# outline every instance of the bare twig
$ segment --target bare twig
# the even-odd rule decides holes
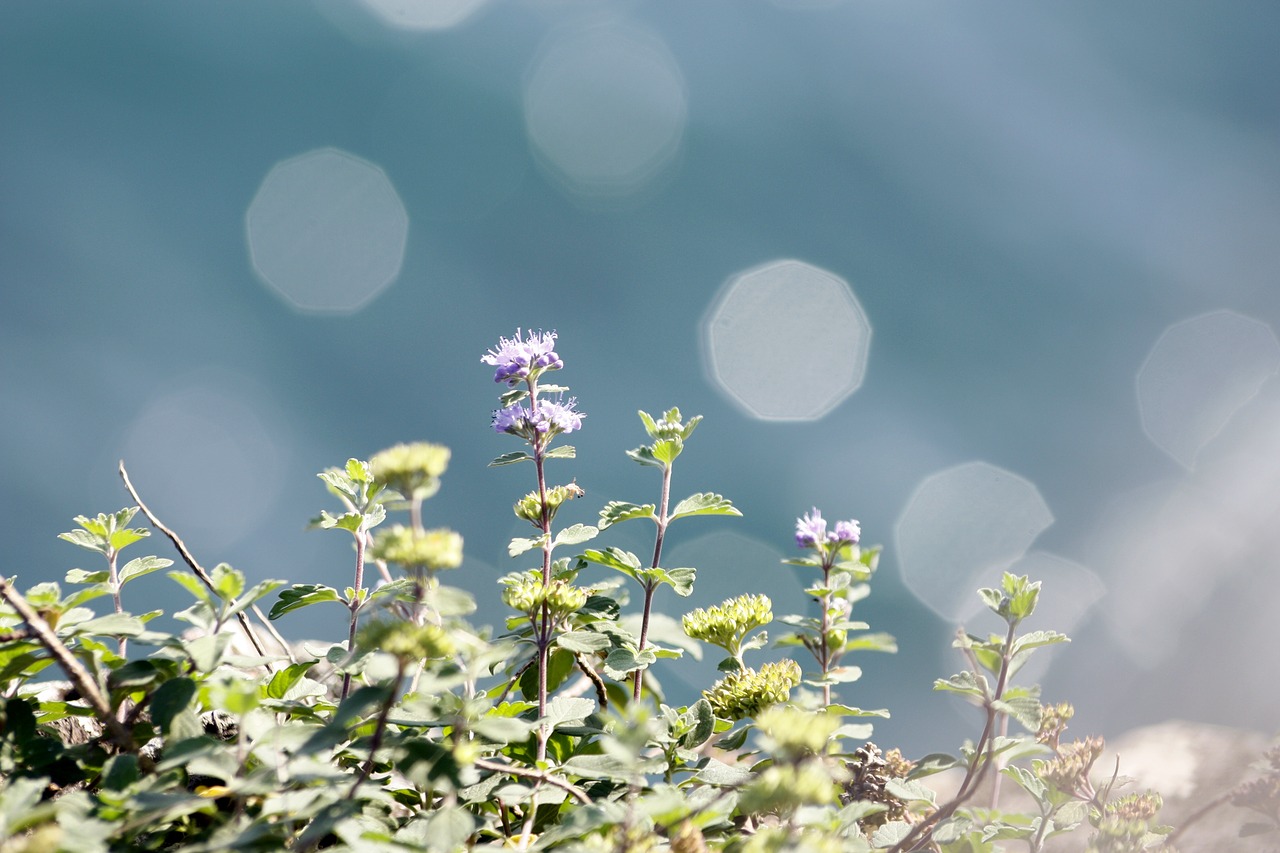
[[[490,761],[479,757],[474,762],[476,767],[500,773],[504,773],[525,778],[529,778],[564,790],[580,802],[584,804],[591,804],[592,800],[584,791],[566,780],[540,771]]]
[[[33,632],[27,629],[19,629],[4,631],[0,631],[0,642],[13,642],[29,640],[35,636]]]
[[[168,537],[191,570],[210,590],[216,592],[213,582],[205,570],[195,559],[179,536],[159,520],[146,505],[131,482],[122,459],[118,467],[119,473],[128,492],[152,525]],[[250,608],[288,657],[291,663],[297,663],[291,647],[277,631],[257,605],[253,604]],[[266,653],[265,648],[243,611],[236,614],[242,629],[258,654],[265,657]]]
[[[0,596],[12,606],[27,624],[33,633],[59,664],[82,697],[86,699],[119,746],[126,750],[133,750],[132,735],[114,715],[107,699],[103,694],[94,678],[75,657],[50,626],[18,591],[12,587],[4,577],[0,575]]]

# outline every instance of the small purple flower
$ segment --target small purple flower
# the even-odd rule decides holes
[[[860,537],[860,525],[857,520],[837,521],[833,534],[829,534],[829,541],[840,544],[858,544]]]
[[[805,548],[815,547],[827,539],[826,522],[817,508],[814,508],[797,521],[795,538],[798,547]]]
[[[534,371],[551,370],[563,367],[563,362],[553,349],[557,335],[553,332],[528,332],[526,339],[521,340],[521,329],[517,330],[512,338],[501,337],[498,345],[481,358],[482,362],[496,367],[494,382],[503,382],[512,387],[529,377]]]
[[[827,532],[827,522],[816,507],[797,521],[795,539],[798,547],[823,549],[827,546],[837,548],[847,545],[857,544],[860,538],[860,524],[857,520],[837,521],[833,531]]]
[[[576,398],[571,397],[567,401],[555,400],[543,400],[539,402],[536,413],[529,407],[518,403],[493,412],[493,427],[497,432],[515,434],[530,440],[536,435],[554,435],[572,432],[581,428],[581,419],[586,416],[576,410]]]

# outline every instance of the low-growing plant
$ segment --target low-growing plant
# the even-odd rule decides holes
[[[795,542],[807,555],[786,562],[810,574],[815,612],[780,617],[792,629],[776,646],[807,650],[811,672],[789,658],[756,664],[748,655],[766,646],[774,611],[766,594],[746,594],[683,615],[684,639],[660,631],[654,608],[663,587],[688,597],[697,579],[696,567],[664,567],[664,541],[672,522],[696,516],[737,518],[741,513],[722,495],[705,490],[671,503],[672,471],[701,418],[639,413],[648,441],[626,455],[662,475],[655,503],[606,502],[595,525],[555,526],[560,508],[584,494],[572,479],[552,483],[549,464],[573,460],[575,450],[556,441],[583,427],[576,399],[543,378],[563,368],[553,332],[515,333],[482,356],[506,390],[492,416],[492,429],[525,443],[492,465],[531,463],[536,487],[514,501],[514,513],[534,531],[509,543],[512,558],[535,554],[534,564],[499,579],[501,601],[513,611],[500,633],[470,624],[475,599],[440,578],[462,564],[463,539],[453,530],[423,526],[423,502],[439,492],[449,449],[425,442],[400,445],[319,474],[342,512],[322,511],[314,526],[350,533],[356,558],[350,588],[267,580],[249,586],[242,572],[222,563],[208,572],[142,501],[121,463],[120,474],[135,506],[89,518],[61,538],[105,557],[107,569],[67,571],[65,584],[41,583],[20,592],[12,578],[0,578],[0,847],[1,851],[252,850],[450,851],[481,848],[600,851],[992,851],[1014,847],[1041,852],[1053,837],[1076,832],[1097,853],[1171,849],[1155,792],[1122,793],[1116,773],[1095,772],[1102,739],[1062,740],[1072,706],[1042,703],[1038,687],[1016,680],[1031,654],[1068,639],[1055,631],[1019,631],[1039,603],[1040,583],[1010,574],[978,595],[1006,627],[986,638],[961,631],[955,641],[966,667],[934,685],[982,709],[982,731],[955,754],[908,758],[872,743],[872,721],[889,713],[843,703],[836,693],[861,675],[846,659],[863,651],[895,652],[894,638],[852,617],[853,606],[868,596],[881,549],[861,546],[858,521],[827,523],[816,507],[797,519]],[[180,634],[152,627],[159,611],[134,616],[126,609],[122,587],[173,563],[151,555],[118,566],[118,553],[150,532],[128,526],[139,511],[172,542],[186,567],[166,574],[193,600],[170,614],[191,627]],[[660,658],[678,662],[690,641],[723,649],[720,679],[689,704],[669,704],[652,667]],[[312,605],[345,609],[345,631],[325,642],[290,645],[272,623]],[[1261,778],[1222,798],[1258,813],[1247,832],[1277,831],[1280,761],[1272,754]],[[619,523],[646,519],[655,525],[651,559],[613,546],[582,548]],[[942,800],[924,780],[945,769],[960,780]],[[1002,809],[1000,779],[1018,788],[1029,808]],[[113,608],[103,616],[85,605],[109,594]],[[390,513],[408,511],[408,523],[381,527]],[[629,582],[639,586],[639,613],[631,609]],[[39,680],[52,665],[65,680]],[[378,570],[379,584],[365,584],[369,565]]]

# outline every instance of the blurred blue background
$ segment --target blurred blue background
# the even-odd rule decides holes
[[[560,518],[590,522],[606,500],[656,501],[659,478],[622,455],[644,439],[636,408],[706,416],[675,471],[675,492],[722,491],[744,511],[744,519],[691,519],[672,528],[665,563],[700,568],[694,598],[658,597],[671,616],[746,590],[770,593],[780,614],[807,606],[791,557],[794,519],[809,509],[861,521],[865,542],[887,546],[872,594],[854,613],[899,638],[899,655],[868,657],[845,702],[893,709],[875,739],[913,753],[954,748],[975,721],[930,686],[962,665],[949,643],[957,621],[986,633],[972,590],[1009,566],[1045,579],[1043,625],[1077,638],[1038,669],[1048,699],[1076,703],[1075,732],[1113,735],[1141,723],[1185,717],[1274,731],[1279,704],[1275,634],[1280,536],[1280,345],[1280,99],[1280,8],[1273,3],[740,1],[330,0],[276,4],[221,2],[0,4],[0,415],[6,572],[25,586],[95,564],[57,537],[75,517],[129,505],[114,468],[123,457],[143,497],[208,566],[225,560],[255,578],[347,585],[352,555],[345,536],[303,530],[309,518],[336,505],[314,473],[401,441],[434,440],[453,448],[453,462],[426,520],[464,533],[468,562],[451,579],[481,597],[480,622],[501,620],[494,579],[526,564],[506,557],[513,501],[534,485],[527,467],[485,468],[517,443],[488,429],[499,390],[479,356],[518,327],[556,329],[567,383],[587,414],[576,459],[552,470],[588,492]],[[125,590],[128,609],[170,608],[185,595],[160,573]],[[338,640],[337,611],[316,607],[280,621],[287,636]],[[650,531],[632,522],[596,541],[646,552]],[[685,676],[663,674],[675,700],[713,672],[707,661]],[[176,558],[160,536],[139,548]]]

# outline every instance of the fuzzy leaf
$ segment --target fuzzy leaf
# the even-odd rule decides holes
[[[718,494],[708,492],[693,495],[679,502],[670,516],[671,521],[678,518],[700,515],[742,516],[741,512],[735,508],[729,500]]]
[[[582,524],[575,524],[560,531],[556,536],[554,541],[554,545],[577,545],[595,538],[599,532],[596,527]]]
[[[547,459],[571,459],[576,458],[576,450],[574,446],[567,445],[563,445],[547,451],[542,458]]]
[[[173,564],[173,560],[152,556],[131,559],[119,572],[119,582],[121,586],[130,581]]]
[[[101,583],[105,583],[109,581],[109,572],[105,570],[89,572],[79,568],[75,568],[68,571],[64,579],[68,583],[82,584]]]
[[[614,524],[624,521],[640,518],[647,518],[656,522],[655,505],[649,504],[640,505],[619,501],[611,501],[600,512],[600,521],[599,528],[603,530]]]
[[[290,588],[281,591],[277,602],[272,608],[269,614],[269,619],[274,620],[287,613],[303,607],[322,602],[337,602],[341,601],[337,590],[327,586],[315,584],[295,584]]]
[[[507,465],[524,461],[533,461],[533,457],[522,451],[517,451],[500,455],[490,462],[488,467],[494,467]]]

